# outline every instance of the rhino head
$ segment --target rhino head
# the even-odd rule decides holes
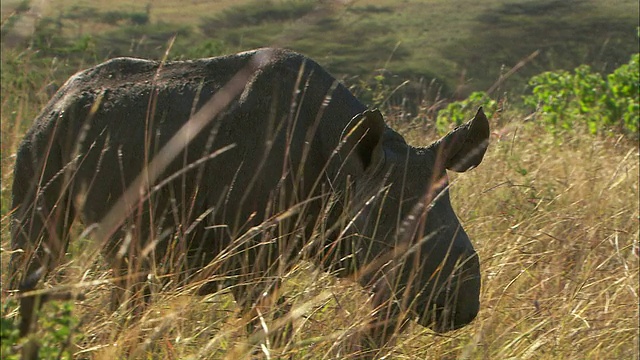
[[[447,170],[463,172],[479,165],[488,146],[490,124],[480,108],[474,118],[427,147],[410,147],[401,136],[386,126],[379,111],[366,111],[354,117],[343,134],[344,145],[339,154],[343,174],[352,179],[354,198],[351,214],[350,232],[352,236],[347,239],[349,249],[342,253],[354,254],[351,266],[358,281],[366,288],[373,290],[374,302],[380,318],[386,324],[400,317],[406,320],[414,319],[438,332],[453,330],[470,323],[479,311],[480,275],[479,259],[468,236],[462,227],[450,203]]]

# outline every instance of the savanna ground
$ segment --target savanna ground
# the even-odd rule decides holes
[[[303,51],[344,78],[366,102],[384,109],[389,123],[415,145],[426,145],[435,139],[435,114],[446,99],[463,97],[473,90],[488,90],[523,58],[542,50],[494,90],[499,104],[490,115],[493,133],[486,159],[476,170],[452,176],[452,203],[480,255],[483,280],[480,315],[472,324],[455,332],[439,335],[413,324],[398,339],[390,358],[471,359],[629,359],[638,357],[638,266],[639,176],[637,135],[614,128],[591,133],[576,114],[571,126],[553,127],[538,113],[515,106],[527,78],[544,70],[568,69],[586,63],[606,75],[637,52],[637,2],[621,0],[605,6],[596,1],[569,2],[553,1],[523,1],[508,5],[503,1],[461,2],[453,10],[447,1],[354,1],[347,5],[336,2],[320,7],[308,1],[271,2],[282,7],[266,16],[254,2],[193,2],[180,7],[169,1],[159,1],[148,7],[127,1],[100,2],[52,0],[38,3],[42,16],[29,45],[2,49],[2,271],[6,270],[9,245],[10,188],[14,156],[19,140],[56,87],[73,72],[118,54],[162,58],[172,37],[178,34],[169,55],[173,58],[208,56],[259,46],[276,45]],[[58,282],[80,286],[86,300],[46,304],[36,337],[41,340],[43,356],[106,359],[126,357],[123,348],[134,349],[129,358],[239,358],[246,354],[248,339],[232,297],[225,292],[202,298],[192,296],[184,288],[157,293],[141,321],[128,323],[126,312],[109,312],[109,274],[90,240],[73,241],[67,264],[58,268],[47,284],[50,288]],[[272,359],[287,353],[303,360],[336,357],[335,346],[349,330],[363,325],[371,311],[366,293],[349,280],[316,271],[309,263],[300,263],[286,276],[285,293],[296,310],[293,342],[285,349],[264,349]],[[15,340],[16,301],[2,285],[2,356],[10,357]],[[3,2],[3,35],[18,21],[27,2]],[[412,99],[411,111],[402,109],[402,97]],[[414,85],[395,88],[406,79]]]

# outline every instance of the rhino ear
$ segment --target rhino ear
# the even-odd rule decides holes
[[[372,110],[368,110],[354,116],[343,131],[341,138],[345,141],[342,153],[351,158],[356,158],[362,170],[367,170],[373,165],[377,164],[383,157],[382,138],[385,128],[384,118],[378,109]]]
[[[453,171],[462,172],[466,171],[480,164],[488,147],[490,133],[488,120],[481,106],[472,120],[466,123],[457,127],[442,138],[430,146],[437,153],[437,159],[443,159],[445,168]]]

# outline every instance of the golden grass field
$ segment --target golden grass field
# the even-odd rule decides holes
[[[390,358],[423,359],[559,359],[631,359],[638,355],[638,148],[628,140],[614,137],[598,138],[580,131],[550,134],[536,124],[523,121],[517,113],[493,118],[492,142],[483,164],[473,171],[452,177],[452,203],[480,255],[483,279],[480,315],[469,327],[441,336],[415,325],[399,336]],[[85,256],[96,246],[85,240],[76,244],[67,264],[57,269],[62,283],[80,285],[87,298],[76,303],[72,314],[81,324],[73,330],[83,335],[81,341],[69,345],[77,358],[111,359],[124,357],[123,348],[136,349],[129,358],[190,358],[235,359],[246,355],[247,337],[231,296],[226,292],[204,298],[191,296],[185,288],[157,294],[140,322],[127,322],[125,313],[108,312],[110,274],[97,256]],[[335,357],[342,335],[351,328],[362,326],[371,310],[366,293],[350,281],[315,271],[311,264],[301,263],[286,277],[284,294],[291,298],[296,309],[294,341],[285,349],[269,349],[272,359],[287,354],[299,359],[321,359]],[[3,144],[3,188],[11,181],[11,150],[21,134],[16,133]],[[412,144],[427,144],[431,139],[418,129],[404,130],[398,127]],[[2,249],[8,249],[8,219],[6,214],[2,220]],[[56,311],[45,308],[44,316],[60,316]],[[3,251],[3,270],[6,266],[7,252]],[[43,104],[33,103],[24,105],[37,108]],[[2,291],[3,303],[9,294]]]
[[[581,129],[550,132],[528,114],[510,111],[500,114],[489,114],[492,127],[491,145],[480,167],[463,174],[451,174],[452,205],[480,255],[482,272],[481,312],[471,325],[450,333],[438,334],[412,323],[406,331],[397,335],[396,345],[379,356],[394,359],[636,359],[639,355],[639,174],[639,143],[617,134],[594,136]],[[76,239],[65,261],[45,283],[46,289],[68,284],[84,294],[86,299],[74,301],[70,315],[56,302],[44,305],[41,324],[58,317],[70,317],[72,334],[58,343],[77,359],[250,359],[250,346],[260,341],[259,335],[245,334],[246,319],[241,317],[231,295],[226,291],[205,297],[193,296],[190,288],[171,288],[153,293],[153,301],[138,321],[129,321],[127,311],[108,311],[111,275],[90,239]],[[262,348],[262,358],[326,359],[351,357],[341,349],[351,330],[364,326],[372,310],[367,293],[352,281],[317,271],[311,263],[302,262],[286,275],[283,293],[293,302],[294,335],[285,348]],[[17,146],[27,128],[48,99],[46,84],[53,79],[46,74],[33,82],[6,81],[3,68],[1,115],[2,272],[6,272],[10,247],[9,224],[12,171]],[[435,139],[423,124],[390,117],[386,120],[412,144],[425,146]],[[13,295],[2,278],[2,317],[13,321],[18,316]],[[10,69],[26,76],[31,72],[46,73],[55,71],[31,64],[27,55],[21,65]],[[43,339],[53,330],[44,326],[32,337]],[[281,324],[266,321],[267,329]]]

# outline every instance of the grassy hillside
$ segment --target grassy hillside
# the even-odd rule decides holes
[[[416,0],[395,1],[383,0],[337,1],[294,0],[188,2],[156,1],[149,3],[121,0],[113,2],[96,2],[85,0],[32,1],[43,17],[36,32],[34,47],[42,52],[74,62],[83,57],[89,62],[98,62],[113,56],[134,56],[162,58],[171,36],[178,35],[170,55],[179,58],[210,56],[263,46],[282,46],[303,52],[318,60],[336,74],[344,77],[372,75],[381,69],[387,69],[387,81],[398,84],[407,79],[414,80],[405,90],[414,97],[421,90],[420,79],[427,83],[435,78],[444,95],[465,98],[472,90],[486,90],[502,75],[535,52],[540,51],[501,87],[520,93],[526,79],[543,70],[570,69],[580,64],[589,64],[599,71],[608,72],[627,61],[630,54],[637,51],[638,8],[635,1],[627,0],[604,2],[593,0],[456,1]]]
[[[451,174],[452,203],[481,257],[483,279],[480,315],[470,326],[442,336],[412,323],[398,338],[389,358],[412,359],[625,359],[638,357],[639,232],[639,157],[637,139],[613,130],[592,135],[586,127],[554,128],[540,120],[543,114],[532,114],[508,105],[505,99],[518,98],[528,74],[589,63],[605,75],[637,51],[637,2],[629,1],[602,2],[596,1],[360,1],[344,2],[272,1],[271,13],[249,1],[188,1],[177,6],[175,1],[154,1],[149,8],[145,3],[122,0],[108,2],[54,0],[38,3],[44,14],[30,47],[3,47],[1,75],[1,248],[2,272],[6,272],[9,253],[10,187],[17,143],[55,89],[74,71],[115,55],[162,57],[172,36],[179,33],[169,57],[179,58],[212,55],[258,46],[281,45],[304,51],[346,79],[369,102],[391,96],[396,80],[438,77],[447,96],[461,96],[475,89],[487,90],[506,70],[539,48],[541,52],[495,92],[511,89],[490,114],[492,129],[491,145],[482,165],[466,174]],[[79,287],[86,296],[84,301],[52,302],[43,308],[39,331],[32,337],[41,341],[43,358],[222,359],[248,358],[247,348],[259,339],[245,332],[246,319],[241,318],[231,295],[224,290],[209,297],[193,297],[189,289],[170,287],[153,295],[153,302],[139,322],[130,322],[126,311],[108,311],[112,276],[91,240],[76,239],[65,263],[47,280],[47,289],[66,284]],[[351,281],[317,271],[310,263],[300,263],[286,277],[283,290],[294,306],[295,331],[292,342],[282,349],[264,348],[265,358],[322,359],[353,356],[339,352],[348,332],[364,325],[372,311],[367,294]],[[432,127],[438,107],[434,90],[411,117],[383,106],[388,122],[415,145],[426,145],[436,138]],[[2,359],[15,357],[17,306],[3,279],[2,292]],[[24,11],[9,15],[21,2],[3,2],[3,36]],[[407,93],[418,96],[430,86],[427,79]],[[382,67],[390,70],[382,78],[370,79]],[[582,115],[572,115],[577,125]]]

